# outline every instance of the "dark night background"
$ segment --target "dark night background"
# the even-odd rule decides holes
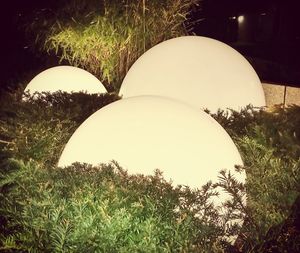
[[[202,10],[195,12],[192,17],[196,23],[192,31],[196,34],[213,38],[220,40],[232,46],[242,53],[251,63],[257,72],[261,80],[281,84],[300,87],[300,15],[297,3],[299,1],[253,0],[202,0]],[[1,44],[2,68],[1,66],[0,91],[7,87],[16,88],[19,82],[33,78],[35,74],[44,69],[52,63],[45,59],[50,56],[38,54],[30,49],[30,46],[25,39],[24,29],[22,27],[22,20],[30,18],[34,18],[35,11],[45,8],[59,8],[59,4],[65,0],[50,0],[46,1],[30,0],[26,1],[22,0],[12,0],[1,4],[2,13],[1,18],[2,29]],[[244,17],[243,22],[238,22],[239,15]]]

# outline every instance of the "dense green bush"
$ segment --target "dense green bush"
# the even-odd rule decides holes
[[[173,189],[169,183],[165,182],[158,172],[153,176],[130,176],[115,164],[106,165],[96,168],[83,165],[77,165],[63,169],[41,167],[32,162],[26,164],[16,161],[12,161],[8,169],[10,173],[1,175],[1,191],[0,198],[2,205],[0,212],[2,219],[2,232],[0,238],[2,249],[14,249],[37,252],[202,252],[213,252],[213,246],[217,247],[218,236],[222,236],[224,228],[218,220],[215,208],[205,206],[210,194],[208,188],[193,192],[188,189],[179,188]],[[197,211],[202,211],[203,215],[196,218],[189,205],[197,206]]]
[[[154,176],[129,175],[115,163],[95,167],[77,164],[65,169],[56,168],[56,163],[65,144],[73,132],[89,115],[103,106],[118,99],[117,95],[109,94],[97,95],[57,93],[53,95],[41,94],[35,100],[29,97],[22,101],[18,97],[10,95],[1,99],[0,116],[1,123],[0,134],[1,138],[0,163],[0,251],[7,252],[204,252],[231,252],[238,249],[248,252],[263,252],[261,245],[267,239],[269,229],[281,223],[288,217],[292,205],[299,194],[300,166],[300,108],[295,106],[284,109],[276,108],[271,112],[264,110],[257,111],[249,107],[240,113],[232,112],[230,116],[220,112],[214,116],[232,137],[241,152],[245,165],[244,169],[248,175],[245,186],[222,172],[217,185],[208,184],[198,191],[192,191],[188,188],[182,187],[175,188],[163,180],[163,176],[158,170]],[[224,205],[226,213],[221,213],[210,203],[210,197],[215,194],[214,188],[220,186],[232,194],[233,199]],[[238,224],[229,225],[236,217],[245,219],[242,229]],[[238,236],[236,246],[232,246],[227,241],[234,236]],[[246,190],[248,198],[246,207],[240,200]],[[292,248],[297,248],[298,241],[291,241]]]
[[[33,98],[28,94],[23,94],[23,102],[20,102],[22,95],[11,95],[3,96],[0,100],[0,120],[1,124],[0,135],[0,146],[2,149],[0,156],[2,162],[4,157],[12,157],[26,161],[33,160],[49,164],[55,164],[61,153],[63,148],[67,141],[78,126],[95,111],[120,98],[114,94],[96,94],[90,95],[83,93],[78,93],[68,94],[64,92],[58,92],[53,94],[46,93],[36,94]]]
[[[247,240],[247,248],[253,248],[255,244],[262,243],[268,230],[274,225],[283,222],[290,212],[290,208],[299,194],[300,190],[300,127],[300,107],[296,106],[291,106],[285,109],[279,107],[269,111],[263,110],[257,111],[249,107],[240,113],[233,112],[230,117],[222,112],[214,116],[217,121],[229,132],[239,149],[243,158],[247,177],[248,206],[252,211],[248,215],[250,220],[254,221],[248,228],[244,227],[246,234],[251,234],[251,240]]]

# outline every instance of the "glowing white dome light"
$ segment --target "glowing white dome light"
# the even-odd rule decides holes
[[[244,16],[242,15],[241,14],[238,18],[238,22],[241,23],[244,21]]]
[[[70,66],[57,66],[48,69],[40,73],[32,79],[26,87],[25,92],[29,92],[30,94],[34,94],[34,92],[56,92],[60,90],[66,92],[79,92],[81,91],[89,93],[87,94],[101,93],[105,93],[107,92],[105,88],[101,82],[94,76],[90,73],[82,69],[76,67]]]
[[[242,165],[242,160],[235,145],[225,130],[210,116],[206,113],[172,99],[152,96],[141,96],[117,101],[101,109],[89,117],[75,132],[67,144],[60,158],[58,165],[62,167],[70,165],[74,162],[83,162],[95,165],[115,160],[130,173],[139,173],[147,175],[152,175],[155,169],[161,169],[166,180],[172,180],[174,185],[181,184],[199,188],[210,180],[217,181],[218,173],[221,169],[228,169],[241,181],[245,181],[245,174],[238,174],[234,172],[234,165]]]
[[[256,106],[265,106],[265,98],[261,83],[255,71],[246,59],[234,49],[223,43],[213,39],[197,36],[186,36],[165,41],[155,46],[142,55],[132,66],[125,77],[120,90],[120,94],[124,97],[130,97],[142,95],[156,95],[174,98],[183,101],[199,108],[207,108],[214,113],[220,108],[225,110],[228,108],[239,110],[249,104]]]

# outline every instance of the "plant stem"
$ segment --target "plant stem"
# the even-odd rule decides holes
[[[0,140],[0,143],[7,144],[13,144],[13,142],[3,141],[5,140]]]
[[[146,50],[146,37],[145,39],[146,31],[146,26],[145,22],[146,22],[145,16],[146,6],[146,0],[143,0],[143,52],[147,51]]]

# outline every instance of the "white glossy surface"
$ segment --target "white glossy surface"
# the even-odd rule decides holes
[[[60,90],[66,92],[79,92],[83,91],[89,94],[100,93],[106,93],[107,91],[103,85],[95,76],[88,72],[82,69],[76,67],[70,66],[57,66],[45,70],[33,78],[26,87],[25,92],[28,91],[32,96],[34,92],[56,92]]]
[[[207,108],[214,113],[220,108],[225,110],[228,108],[239,110],[243,107],[249,104],[256,106],[265,106],[265,98],[261,83],[255,71],[246,59],[234,49],[223,43],[209,38],[197,36],[186,36],[165,41],[155,46],[143,54],[132,66],[125,77],[121,86],[120,93],[124,98],[142,95],[154,95],[170,97],[183,101],[199,108]]]
[[[153,174],[155,168],[163,171],[165,179],[173,181],[173,185],[181,184],[193,187],[200,187],[212,179],[215,183],[220,169],[230,169],[240,181],[244,182],[246,174],[235,174],[233,165],[241,165],[242,161],[239,153],[235,145],[225,130],[210,116],[204,112],[174,100],[155,96],[141,96],[121,100],[104,107],[89,117],[75,132],[67,144],[62,154],[58,165],[62,167],[70,165],[74,162],[83,162],[95,165],[115,160],[130,173],[141,173],[147,175]]]

